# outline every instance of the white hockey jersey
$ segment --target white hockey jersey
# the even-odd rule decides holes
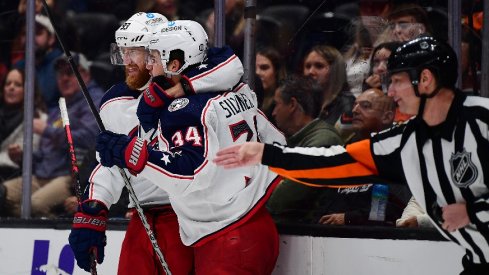
[[[178,217],[181,238],[184,244],[198,246],[209,240],[238,226],[251,217],[267,200],[279,180],[278,176],[263,165],[229,170],[215,165],[211,160],[219,149],[235,144],[258,140],[264,142],[285,144],[285,139],[281,132],[275,128],[257,108],[256,95],[244,84],[240,84],[234,91],[222,94],[200,94],[176,99],[162,111],[160,119],[159,150],[149,149],[149,159],[144,169],[138,176],[147,178],[169,193],[172,206]]]
[[[117,133],[130,135],[138,131],[139,122],[136,113],[138,103],[142,96],[142,92],[131,90],[126,84],[122,83],[112,87],[105,95],[100,108],[100,116],[107,130]],[[89,180],[90,186],[89,195],[89,199],[99,200],[109,207],[118,201],[125,185],[118,167],[105,167],[99,164],[93,170]],[[141,206],[169,204],[168,194],[157,187],[149,181],[141,177],[136,177],[132,175],[126,170],[126,174],[129,179]]]
[[[243,75],[243,67],[241,62],[228,46],[220,48],[209,48],[208,57],[203,64],[188,71],[185,76],[189,80],[191,93],[201,93],[211,91],[230,91]],[[137,107],[142,97],[142,93],[131,89],[124,83],[119,83],[107,91],[101,102],[100,115],[106,130],[121,134],[134,135],[141,129],[136,113]],[[105,167],[99,164],[93,170],[89,180],[88,198],[103,202],[108,208],[119,200],[124,184],[122,177],[117,167]],[[126,174],[129,178],[141,206],[148,206],[168,204],[169,200],[166,192],[143,177],[132,176],[126,169]],[[156,134],[150,133],[143,135],[150,142],[156,142]]]

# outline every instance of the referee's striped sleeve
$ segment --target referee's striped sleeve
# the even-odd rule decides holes
[[[303,148],[299,147],[291,148],[275,145],[266,144],[263,152],[262,163],[269,166],[270,170],[282,176],[309,186],[320,187],[338,187],[348,185],[358,185],[371,182],[378,173],[376,166],[371,153],[370,143],[369,139],[350,144],[346,148],[342,146],[332,146],[328,148],[321,148],[313,147]]]
[[[487,195],[486,196],[478,199],[475,202],[471,203],[467,203],[467,210],[469,217],[470,221],[474,224],[481,226],[487,227],[489,224],[489,199]]]

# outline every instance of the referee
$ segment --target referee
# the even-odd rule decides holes
[[[283,176],[310,186],[339,185],[366,183],[381,179],[396,183],[407,184],[416,199],[427,213],[437,228],[444,236],[466,249],[462,262],[464,269],[461,275],[474,274],[486,274],[489,269],[489,99],[473,96],[468,96],[455,88],[458,65],[455,53],[449,45],[430,36],[424,36],[405,43],[390,56],[388,66],[390,77],[388,95],[393,97],[402,113],[417,115],[403,124],[373,135],[368,139],[344,147],[334,146],[327,148],[292,148],[256,143],[249,143],[228,148],[218,152],[215,163],[230,168],[261,163],[268,166],[273,171]]]

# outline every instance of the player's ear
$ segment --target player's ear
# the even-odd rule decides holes
[[[420,92],[427,91],[432,91],[436,85],[436,79],[433,73],[428,69],[423,69],[420,75],[420,82],[419,80],[420,85],[419,86]]]
[[[294,110],[300,107],[301,107],[299,103],[295,97],[291,97],[290,100],[289,104],[288,104],[291,110]]]
[[[181,68],[182,64],[178,59],[174,59],[170,61],[167,66],[168,70],[173,71],[171,72],[175,72],[177,71]]]

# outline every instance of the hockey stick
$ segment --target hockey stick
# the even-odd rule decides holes
[[[53,26],[54,31],[60,45],[60,46],[67,57],[71,68],[74,73],[81,88],[81,90],[87,102],[92,113],[96,120],[98,126],[101,131],[105,131],[105,128],[99,114],[82,78],[81,77],[77,67],[69,51],[64,46],[63,41],[60,36],[56,25],[50,13],[46,0],[42,0],[42,3],[47,16]],[[139,217],[145,229],[154,250],[166,274],[171,275],[169,268],[165,260],[154,235],[141,207],[133,188],[127,175],[123,169],[119,167],[119,171],[124,181],[125,186],[127,189],[130,197],[133,202]]]
[[[71,160],[72,173],[75,180],[76,181],[74,185],[75,193],[79,206],[82,200],[82,195],[80,179],[78,166],[77,165],[77,161],[72,138],[69,119],[66,105],[65,98],[61,97],[59,100],[59,105],[61,117],[66,134],[69,147],[69,151]],[[95,252],[91,250],[90,257],[90,270],[92,275],[97,275],[96,258]]]

